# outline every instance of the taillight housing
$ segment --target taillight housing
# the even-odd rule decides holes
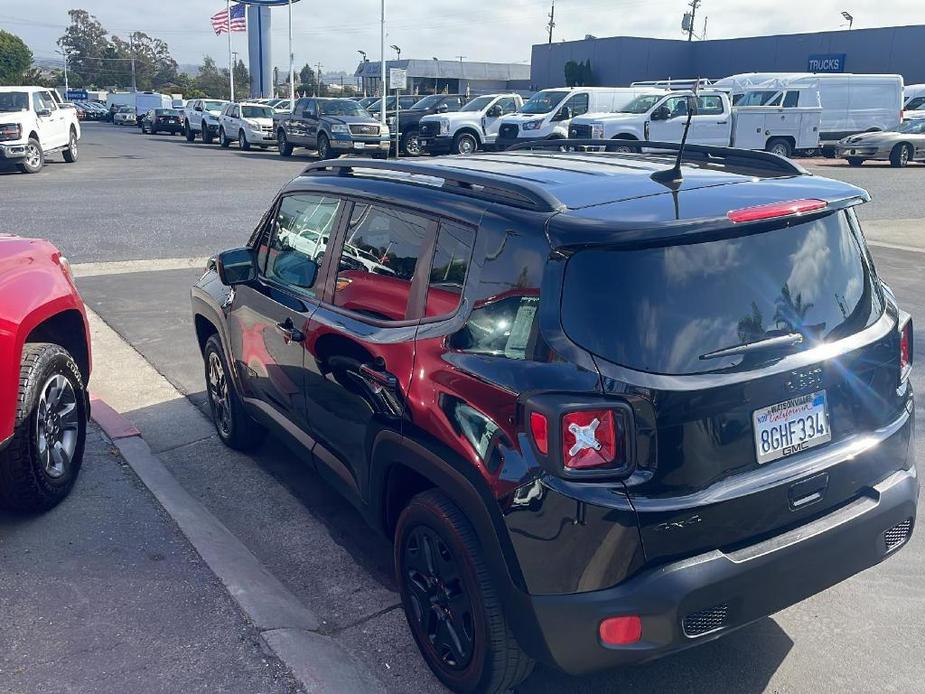
[[[904,383],[910,376],[912,368],[914,356],[913,333],[913,324],[910,316],[900,326],[900,347],[899,351],[900,373],[900,384]]]
[[[554,395],[533,396],[526,404],[526,422],[530,438],[541,462],[548,471],[558,476],[570,479],[609,478],[624,478],[630,475],[635,467],[635,421],[632,407],[626,402],[570,399]]]
[[[827,201],[816,199],[805,199],[773,203],[733,210],[727,212],[727,218],[734,223],[740,223],[755,222],[784,217],[801,215],[820,211],[825,209],[828,205]]]

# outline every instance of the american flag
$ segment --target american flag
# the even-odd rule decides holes
[[[247,30],[245,14],[245,6],[242,4],[231,5],[229,18],[229,9],[224,9],[212,16],[211,21],[213,29],[217,35],[227,32],[244,32]]]

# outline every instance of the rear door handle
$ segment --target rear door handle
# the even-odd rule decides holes
[[[294,342],[303,342],[305,339],[305,335],[295,327],[291,319],[287,318],[284,322],[275,324],[276,331],[281,334],[287,343]]]

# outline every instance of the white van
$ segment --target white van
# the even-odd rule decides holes
[[[909,118],[918,118],[925,117],[925,84],[905,85],[903,97],[904,99],[904,119]]]
[[[784,107],[788,91],[818,92],[822,108],[819,139],[822,145],[831,147],[842,138],[855,133],[891,130],[901,122],[903,105],[903,81],[901,75],[836,73],[829,74],[797,73],[746,73],[718,80],[712,87],[731,89],[735,106],[749,105],[778,106]],[[760,81],[761,74],[768,75],[768,80]]]
[[[534,94],[517,112],[502,117],[495,146],[502,149],[517,143],[548,139],[564,139],[568,137],[570,123],[572,118],[590,113],[610,113],[618,110],[642,94],[665,91],[646,87],[626,87],[620,88],[598,87],[562,88],[543,90]]]

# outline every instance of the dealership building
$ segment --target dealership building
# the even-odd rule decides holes
[[[715,78],[746,72],[820,72],[897,73],[902,75],[906,84],[925,83],[925,26],[919,25],[702,41],[671,40],[631,37],[588,38],[579,41],[534,45],[532,50],[531,81],[534,89],[562,86],[565,82],[564,69],[566,62],[590,60],[596,85],[623,86],[635,81],[698,77]]]
[[[386,74],[393,68],[406,70],[407,87],[405,91],[414,94],[428,94],[438,92],[475,95],[496,92],[529,90],[531,78],[530,66],[522,63],[496,63],[429,59],[403,59],[386,61]],[[363,92],[370,95],[378,95],[381,81],[381,70],[379,61],[365,61],[358,66],[355,73]]]

